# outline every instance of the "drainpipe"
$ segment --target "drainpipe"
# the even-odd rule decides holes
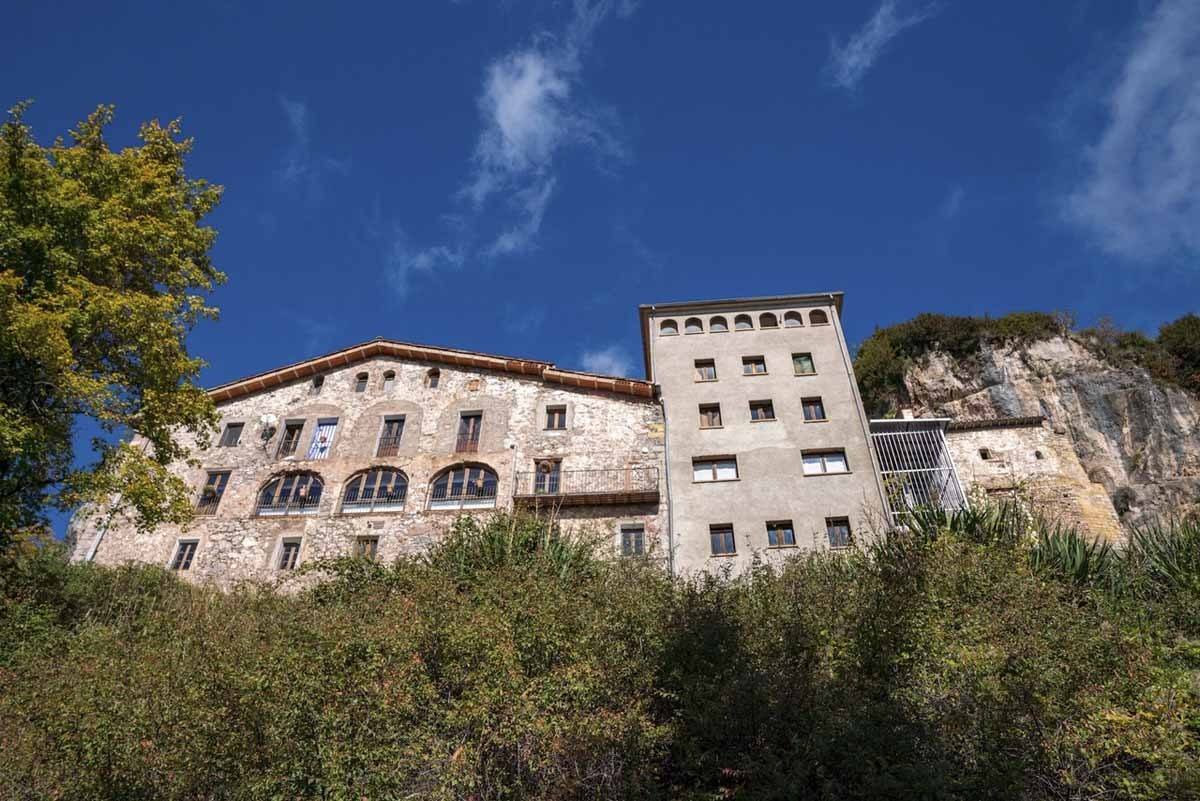
[[[667,425],[667,415],[665,402],[657,385],[656,392],[662,413],[664,428],[664,477],[666,489],[667,505],[668,572],[670,577],[675,578],[673,527],[673,520],[674,506],[671,494],[669,439]]]

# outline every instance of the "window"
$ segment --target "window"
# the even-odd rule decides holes
[[[548,430],[565,430],[567,426],[567,411],[566,406],[560,405],[555,406],[548,406],[546,410],[546,423],[545,428]]]
[[[802,405],[805,422],[823,421],[827,419],[826,417],[822,399],[819,397],[802,398]]]
[[[825,325],[829,323],[829,319],[827,313],[822,310],[814,310],[810,312],[809,321],[811,325]]]
[[[1034,455],[1035,459],[1040,460],[1044,459],[1044,455],[1042,451],[1038,450],[1035,450]]]
[[[827,534],[830,547],[836,549],[849,548],[853,543],[853,539],[850,524],[848,518],[842,517],[835,518],[826,518]]]
[[[693,480],[697,482],[703,482],[736,480],[738,476],[737,462],[735,457],[713,457],[715,458],[693,459]]]
[[[404,507],[407,493],[408,481],[404,473],[398,469],[385,467],[377,467],[354,475],[347,482],[343,493],[342,506],[342,513],[353,513],[396,510]]]
[[[364,536],[356,538],[354,549],[354,557],[374,561],[376,558],[378,550],[379,538],[372,536]]]
[[[463,465],[443,471],[433,481],[429,507],[433,509],[490,508],[495,506],[498,481],[496,473],[486,466],[478,465]]]
[[[710,319],[709,324],[709,329],[711,333],[726,332],[729,330],[726,318],[722,316],[715,316]]]
[[[992,453],[989,448],[979,448],[979,455],[982,460],[989,460],[993,458]]]
[[[774,328],[778,327],[778,319],[776,315],[772,313],[767,312],[760,314],[759,321],[760,328]]]
[[[743,365],[743,375],[755,375],[764,374],[767,372],[765,363],[765,359],[761,356],[753,356],[749,357],[743,357],[742,361]]]
[[[718,428],[722,427],[720,408],[720,404],[701,404],[699,407],[701,428]]]
[[[775,420],[775,414],[773,408],[773,404],[771,400],[750,401],[750,416],[752,421],[768,421]]]
[[[803,319],[801,314],[796,311],[790,311],[784,314],[784,327],[799,327],[803,326]]]
[[[270,516],[296,514],[314,514],[318,509],[323,489],[323,480],[316,473],[301,472],[281,474],[273,477],[259,491],[255,512],[259,516]]]
[[[456,452],[466,452],[473,453],[478,451],[482,417],[482,412],[465,412],[461,414],[456,443]]]
[[[685,322],[685,334],[694,334],[703,333],[704,330],[702,321],[698,318],[688,318]]]
[[[811,452],[803,452],[803,471],[805,475],[812,475],[849,472],[844,451],[839,450],[835,451]]]
[[[377,456],[381,457],[394,456],[398,454],[403,434],[405,422],[405,416],[385,416],[377,448]]]
[[[561,460],[555,459],[546,459],[538,462],[535,466],[535,494],[557,494],[560,490]]]
[[[366,391],[369,379],[369,373],[364,372],[357,374],[354,389],[355,393],[362,393]]]
[[[394,386],[395,380],[395,371],[389,370],[383,374],[383,384],[382,388],[385,393],[390,392]]]
[[[711,359],[705,359],[703,360],[695,360],[696,381],[715,381],[717,377],[715,361]]]
[[[296,451],[304,425],[303,421],[286,422],[277,457],[282,458],[294,455]]]
[[[425,379],[425,386],[430,389],[434,389],[438,388],[440,379],[440,370],[437,368],[432,368],[427,371]]]
[[[728,556],[736,554],[734,538],[734,530],[732,524],[721,524],[717,525],[710,525],[710,543],[712,556]]]
[[[193,561],[198,545],[198,541],[194,540],[185,540],[178,542],[176,550],[170,565],[170,570],[181,571],[189,570]]]
[[[311,384],[310,391],[310,395],[316,395],[320,393],[324,383],[324,375],[318,375],[313,377]]]
[[[215,513],[220,501],[230,475],[230,471],[209,471],[196,508],[196,513],[202,515],[211,515]]]
[[[244,423],[239,422],[237,423],[231,423],[227,424],[218,443],[218,447],[232,447],[238,445],[239,441],[244,428]]]
[[[293,570],[297,567],[301,543],[300,539],[286,539],[281,543],[280,558],[278,566],[278,570]]]
[[[736,316],[734,322],[735,330],[753,330],[753,323],[751,317],[748,315],[742,314]]]
[[[660,325],[660,336],[670,336],[678,334],[678,323],[674,320],[664,320]]]
[[[641,556],[645,554],[645,544],[644,527],[641,525],[631,525],[621,525],[621,552],[623,556]]]
[[[795,535],[793,525],[791,520],[783,521],[770,521],[766,523],[768,538],[768,543],[769,547],[794,547],[796,543]]]
[[[311,460],[322,460],[328,457],[332,446],[338,422],[337,418],[319,419],[306,457]]]
[[[816,373],[815,366],[811,353],[794,353],[792,356],[794,371],[796,375],[811,375]]]

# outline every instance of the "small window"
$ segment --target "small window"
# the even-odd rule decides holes
[[[374,561],[377,557],[379,538],[374,536],[364,536],[356,538],[354,549],[354,557]]]
[[[743,365],[743,375],[758,375],[767,373],[764,356],[752,356],[750,357],[743,357],[742,361]]]
[[[726,318],[722,316],[715,316],[710,319],[709,324],[709,330],[713,333],[726,332],[729,330]]]
[[[784,314],[784,327],[799,327],[803,326],[803,319],[801,314],[796,311],[790,311]]]
[[[306,459],[315,460],[320,460],[328,458],[334,441],[338,423],[337,417],[318,420]]]
[[[196,508],[196,513],[202,515],[211,515],[215,513],[219,504],[230,475],[230,471],[209,471]]]
[[[438,388],[440,380],[440,370],[437,368],[432,368],[427,371],[425,379],[425,386],[430,389],[434,389]]]
[[[460,419],[456,442],[456,452],[464,452],[473,453],[478,452],[483,412],[465,412],[460,415]]]
[[[703,322],[698,318],[688,318],[685,322],[685,334],[698,334],[704,332]]]
[[[237,423],[230,423],[226,425],[218,444],[219,447],[232,447],[237,446],[244,428],[244,423],[239,422]]]
[[[846,457],[844,451],[807,452],[803,452],[803,470],[805,475],[813,475],[849,472]]]
[[[369,373],[364,372],[357,374],[354,389],[355,393],[362,393],[366,391],[369,379]]]
[[[796,543],[795,535],[793,525],[791,520],[783,521],[771,521],[766,523],[768,538],[768,545],[771,547],[794,547]]]
[[[319,394],[321,391],[325,380],[323,375],[317,375],[312,378],[310,390],[310,394],[315,395]]]
[[[558,405],[556,406],[548,406],[546,410],[546,430],[565,430],[567,426],[567,410],[565,405]]]
[[[696,381],[715,381],[717,377],[715,361],[711,359],[705,359],[703,360],[695,360]]]
[[[736,458],[732,457],[718,457],[720,458],[693,459],[693,477],[695,482],[706,482],[736,480],[738,476],[738,470]]]
[[[802,405],[805,422],[823,421],[827,419],[823,405],[823,400],[819,397],[802,398]]]
[[[752,421],[768,421],[776,419],[773,407],[773,402],[769,400],[750,401],[750,415]]]
[[[745,314],[736,315],[734,322],[735,330],[753,330],[753,323],[751,317]]]
[[[678,334],[678,323],[674,320],[664,320],[660,325],[660,336],[672,336]]]
[[[282,458],[294,455],[297,449],[304,426],[304,421],[291,421],[286,423],[277,454],[277,458]]]
[[[809,321],[811,325],[825,325],[829,323],[829,319],[826,312],[818,309],[810,312]]]
[[[778,319],[775,314],[767,312],[768,313],[762,313],[759,318],[759,324],[760,328],[774,328],[778,327]]]
[[[831,548],[838,549],[843,549],[851,547],[853,540],[849,519],[844,517],[838,517],[836,518],[826,518],[827,534],[829,544]]]
[[[297,565],[300,551],[301,543],[300,539],[288,539],[283,541],[280,552],[280,558],[278,566],[278,570],[294,570]]]
[[[720,556],[736,555],[734,536],[734,530],[732,524],[720,524],[718,525],[710,525],[710,543],[712,556]]]
[[[815,366],[811,353],[792,353],[794,371],[796,375],[812,375],[816,373]]]
[[[722,427],[721,414],[719,404],[701,404],[699,407],[701,428],[718,428]]]
[[[190,569],[198,546],[198,541],[194,540],[185,540],[179,542],[170,565],[170,570],[181,571],[185,571]]]
[[[645,538],[644,527],[641,525],[621,525],[621,552],[623,556],[641,556],[645,554]]]
[[[383,384],[382,388],[385,393],[389,392],[393,389],[395,382],[395,371],[389,370],[383,374]]]
[[[993,455],[989,448],[979,448],[979,455],[981,459],[986,461],[992,459]]]
[[[1035,450],[1034,454],[1035,460],[1040,460],[1044,459],[1044,453],[1039,450]]]
[[[394,456],[398,455],[403,435],[405,420],[405,416],[385,416],[377,448],[377,456],[382,457]]]

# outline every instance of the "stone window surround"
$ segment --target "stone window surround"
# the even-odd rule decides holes
[[[165,564],[166,569],[176,572],[190,572],[195,569],[203,547],[206,537],[200,534],[194,534],[192,535],[180,536],[175,538]],[[172,566],[181,547],[184,543],[195,543],[195,548],[189,566],[186,570],[173,571]]]
[[[575,428],[575,404],[571,401],[564,399],[539,399],[536,406],[536,411],[537,433],[541,434],[561,437],[568,434]],[[548,407],[565,407],[566,414],[565,429],[546,429]]]
[[[281,533],[274,537],[274,541],[268,551],[267,569],[275,573],[292,572],[299,569],[305,560],[307,548],[307,538],[303,534],[291,533]],[[280,567],[285,542],[295,541],[299,543],[299,547],[294,566],[286,571]]]

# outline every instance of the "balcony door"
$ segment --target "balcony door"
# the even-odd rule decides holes
[[[460,452],[477,452],[478,448],[482,421],[482,412],[473,412],[461,414],[456,445],[456,450]]]

